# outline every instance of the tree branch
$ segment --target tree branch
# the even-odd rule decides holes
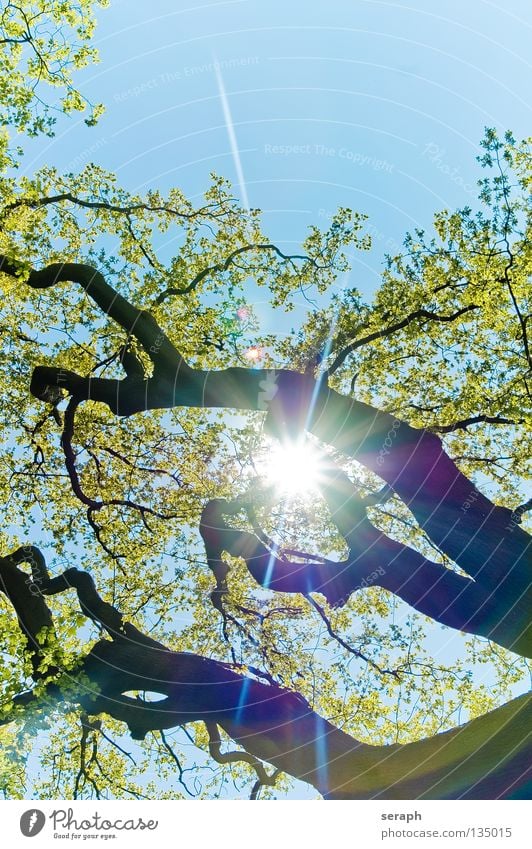
[[[373,332],[359,339],[355,340],[343,349],[335,358],[332,364],[325,372],[327,378],[334,374],[352,352],[361,347],[375,340],[389,336],[401,329],[418,320],[428,320],[438,322],[451,322],[455,320],[470,311],[480,308],[476,305],[469,305],[449,315],[440,315],[425,309],[419,309],[411,313],[403,319],[381,330]]]
[[[259,791],[262,786],[274,786],[277,778],[282,770],[276,769],[270,776],[261,762],[255,757],[244,751],[233,751],[222,753],[221,748],[221,739],[218,726],[215,722],[206,721],[205,724],[209,737],[209,753],[218,764],[238,763],[239,762],[248,764],[253,767],[257,775],[257,781],[252,789],[251,799],[256,799]]]
[[[438,425],[429,425],[428,429],[434,432],[443,433],[448,433],[462,429],[466,429],[472,425],[480,423],[495,424],[504,424],[513,426],[525,423],[523,419],[516,421],[505,418],[501,416],[492,416],[480,414],[444,426]]]
[[[232,251],[224,261],[205,268],[194,277],[186,286],[181,288],[171,287],[165,290],[155,299],[155,303],[159,305],[172,296],[178,295],[182,296],[188,294],[192,291],[207,277],[214,273],[226,271],[231,265],[236,257],[251,251],[271,251],[275,253],[282,259],[291,262],[298,260],[309,262],[317,268],[319,267],[316,262],[306,255],[289,255],[285,254],[275,245],[271,243],[260,243],[242,246]]]
[[[20,548],[5,557],[0,558],[0,590],[4,592],[11,603],[17,615],[20,627],[25,636],[32,664],[34,678],[41,678],[42,651],[48,646],[53,638],[53,623],[52,616],[41,594],[41,586],[47,582],[48,576],[43,555],[37,547],[28,545]],[[27,575],[17,567],[24,563],[30,564],[32,575]],[[49,674],[57,670],[49,669],[44,672]]]
[[[34,209],[59,203],[63,201],[68,201],[82,208],[108,211],[127,216],[131,216],[134,212],[166,213],[181,219],[192,220],[202,217],[215,220],[221,217],[224,213],[224,205],[218,202],[212,203],[198,209],[187,212],[165,204],[152,205],[144,202],[137,202],[123,205],[110,203],[106,201],[90,201],[80,198],[69,192],[65,192],[55,195],[34,199],[20,198],[5,206],[2,212],[2,216],[22,206]]]
[[[417,429],[360,401],[345,398],[311,376],[290,371],[231,368],[216,372],[190,368],[151,316],[133,306],[109,286],[101,274],[88,266],[65,263],[30,272],[28,284],[40,289],[62,280],[77,281],[93,300],[148,351],[154,364],[154,376],[148,380],[128,377],[122,381],[83,378],[70,372],[42,366],[35,370],[31,386],[36,395],[50,388],[65,387],[78,401],[90,398],[106,402],[115,413],[126,415],[145,409],[177,406],[226,407],[237,409],[266,409],[268,428],[284,439],[304,429],[358,461],[381,477],[409,508],[433,544],[475,580],[475,592],[482,588],[483,604],[467,617],[465,607],[457,608],[455,602],[466,597],[458,589],[458,575],[420,558],[419,575],[426,573],[431,588],[439,569],[444,569],[437,583],[446,589],[433,606],[411,579],[391,590],[412,598],[414,606],[433,609],[437,619],[443,615],[442,598],[448,593],[459,616],[450,615],[449,623],[462,629],[487,628],[493,639],[528,655],[532,649],[532,629],[527,612],[532,601],[532,585],[526,563],[532,540],[516,523],[508,524],[508,511],[491,503],[461,472],[443,450],[441,441],[434,433]],[[304,592],[327,591],[332,603],[340,603],[345,576],[340,581],[322,564],[304,567],[284,561],[266,547],[260,548],[252,535],[241,535],[222,523],[216,527],[238,554],[250,555],[249,568],[269,584],[271,561],[278,591],[301,591],[301,575],[310,581]],[[366,537],[395,564],[388,574],[396,577],[418,553],[397,549],[371,526],[360,512],[363,533],[354,535],[353,541]],[[418,310],[402,321],[414,321],[414,317],[450,321],[478,307],[470,305],[448,317]],[[345,521],[353,527],[353,510],[364,510],[353,497]],[[17,277],[16,265],[6,260],[2,269]],[[366,564],[375,551],[359,551],[357,557]],[[356,569],[356,587],[364,576]],[[339,505],[335,522],[344,509]],[[393,332],[390,327],[378,334]]]
[[[511,798],[522,793],[528,779],[523,764],[530,764],[532,744],[523,730],[529,727],[532,698],[522,697],[462,727],[418,742],[402,746],[375,747],[360,743],[315,713],[301,696],[274,685],[241,676],[222,663],[186,653],[170,651],[123,621],[120,613],[100,598],[89,575],[74,568],[46,582],[47,571],[42,558],[36,556],[33,576],[45,580],[44,591],[51,594],[75,585],[83,613],[104,625],[113,639],[98,642],[78,668],[91,684],[81,683],[77,696],[72,687],[76,680],[70,675],[68,700],[76,700],[88,715],[104,712],[128,724],[132,737],[140,739],[150,730],[159,730],[198,720],[210,725],[212,754],[217,758],[246,760],[256,770],[260,783],[271,783],[276,777],[265,772],[262,761],[271,762],[275,768],[312,784],[327,798],[456,798]],[[218,725],[246,752],[220,754]],[[149,690],[163,693],[167,698],[155,703],[132,698],[124,693]],[[15,703],[29,708],[36,701],[33,693],[22,693]],[[51,684],[44,696],[60,701],[62,694],[57,684]],[[28,618],[21,608],[25,601],[14,593],[22,618]],[[457,785],[455,775],[467,775],[467,780]],[[26,584],[26,602],[32,601]],[[18,570],[12,562],[6,571]]]
[[[335,640],[340,645],[348,652],[369,665],[381,675],[389,674],[400,681],[400,676],[398,670],[383,669],[371,659],[345,641],[333,628],[330,620],[323,608],[313,597],[307,596],[309,602],[315,608],[326,627],[327,631],[331,638]]]

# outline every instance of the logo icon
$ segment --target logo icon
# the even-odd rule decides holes
[[[277,382],[277,375],[275,370],[267,372],[266,379],[263,379],[259,384],[259,386],[262,391],[258,393],[258,410],[268,410],[268,405],[275,397],[279,389]]]
[[[40,833],[45,824],[46,820],[45,814],[41,811],[37,809],[30,809],[22,814],[20,821],[20,829],[23,835],[27,837],[33,837]]]

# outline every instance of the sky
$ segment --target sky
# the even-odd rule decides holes
[[[29,173],[47,162],[64,171],[76,171],[92,160],[118,174],[119,183],[135,192],[179,186],[191,200],[199,200],[213,170],[231,179],[243,205],[262,208],[265,232],[284,250],[297,250],[311,223],[325,228],[338,205],[366,213],[374,249],[355,257],[350,282],[369,297],[378,284],[385,253],[397,251],[408,229],[429,228],[435,211],[475,204],[479,167],[475,161],[485,126],[512,130],[519,140],[530,133],[532,101],[530,79],[531,8],[529,0],[467,0],[386,2],[382,0],[291,0],[233,0],[205,3],[188,0],[152,0],[148,3],[111,0],[110,9],[101,10],[95,38],[102,61],[76,77],[81,90],[95,102],[104,101],[107,111],[96,127],[87,129],[80,117],[60,118],[56,138],[31,141],[23,168]],[[279,319],[264,302],[253,304],[264,332],[278,327]],[[309,305],[302,304],[290,318],[296,325]]]
[[[532,22],[529,0],[451,2],[363,0],[330,0],[326,3],[243,0],[204,3],[187,0],[153,0],[149,4],[112,0],[110,8],[99,12],[96,39],[102,62],[77,79],[91,100],[106,103],[107,112],[96,127],[88,130],[80,118],[61,119],[56,139],[35,142],[26,161],[28,172],[47,161],[64,170],[78,170],[93,160],[117,173],[120,183],[133,191],[177,185],[192,199],[201,197],[213,170],[231,179],[243,204],[263,209],[265,230],[283,248],[298,248],[310,223],[324,227],[340,204],[367,214],[374,250],[356,256],[350,283],[369,296],[378,284],[384,253],[397,251],[407,230],[429,227],[436,210],[475,204],[479,146],[485,125],[510,130],[520,139],[529,133],[531,107],[529,50]],[[277,320],[264,306],[264,331]]]

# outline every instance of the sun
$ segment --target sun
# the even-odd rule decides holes
[[[261,472],[268,483],[276,488],[279,493],[288,497],[309,494],[317,490],[320,474],[320,454],[308,440],[301,440],[272,445],[265,455],[261,465]]]

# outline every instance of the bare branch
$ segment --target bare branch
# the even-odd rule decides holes
[[[171,296],[188,294],[196,288],[203,279],[217,272],[224,272],[230,267],[236,257],[251,251],[271,251],[278,255],[281,259],[291,262],[298,260],[309,262],[317,268],[319,267],[316,261],[305,255],[286,255],[275,245],[271,243],[261,243],[242,246],[236,249],[222,262],[215,264],[204,269],[195,276],[189,284],[181,288],[171,287],[165,290],[156,298],[155,302],[158,306]]]
[[[209,735],[209,751],[214,760],[220,764],[237,763],[239,762],[248,764],[253,767],[257,775],[258,780],[254,786],[251,795],[251,799],[257,799],[261,786],[274,786],[275,782],[282,770],[276,768],[273,773],[269,775],[261,762],[255,757],[244,751],[233,751],[221,753],[221,739],[218,726],[215,722],[205,721],[205,726]]]
[[[333,628],[329,618],[326,614],[322,606],[311,596],[307,594],[306,598],[317,611],[319,615],[326,627],[327,631],[332,638],[341,645],[344,649],[369,665],[381,675],[391,675],[398,680],[400,680],[400,676],[397,670],[383,669],[370,658],[363,654],[360,650],[356,649],[344,640]]]
[[[149,531],[153,532],[146,522],[146,514],[165,520],[177,518],[177,514],[164,513],[129,499],[112,498],[99,501],[88,496],[81,486],[76,466],[76,456],[72,446],[72,441],[74,434],[74,428],[75,414],[80,402],[77,398],[71,398],[64,414],[64,425],[61,442],[65,457],[67,471],[69,476],[74,494],[81,502],[89,508],[90,518],[94,518],[94,512],[110,506],[125,507],[139,512],[144,523]]]
[[[184,770],[175,752],[169,743],[162,729],[159,732],[160,737],[164,747],[176,765],[178,770],[178,779],[185,791],[190,797],[194,798],[194,794],[189,790],[183,778]]]
[[[524,418],[516,421],[505,418],[501,416],[492,416],[481,414],[479,415],[470,417],[445,426],[437,425],[429,425],[428,429],[434,432],[443,433],[448,433],[462,429],[466,429],[474,424],[483,423],[499,425],[507,425],[516,426],[524,423]]]

